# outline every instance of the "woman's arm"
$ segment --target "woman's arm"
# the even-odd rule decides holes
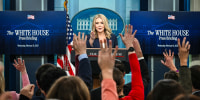
[[[192,93],[192,84],[191,77],[191,73],[189,68],[187,68],[187,62],[189,54],[190,46],[189,41],[186,42],[186,37],[184,37],[182,43],[182,44],[181,46],[180,39],[178,39],[178,53],[180,61],[180,65],[179,76],[180,74],[179,79],[180,83],[185,90],[187,94],[188,92],[188,94]]]
[[[29,78],[27,73],[25,65],[25,61],[23,60],[22,62],[21,58],[18,58],[18,63],[15,59],[14,62],[13,66],[16,68],[16,69],[20,71],[22,75],[22,79],[23,87],[24,87],[30,84]]]
[[[93,31],[92,33],[91,31],[90,36],[88,36],[87,44],[87,48],[92,48],[93,46],[94,41],[95,39],[95,35]]]
[[[134,52],[129,52],[129,61],[131,69],[132,79],[132,83],[131,83],[132,85],[131,90],[128,95],[128,96],[125,97],[125,99],[129,100],[129,99],[133,98],[131,99],[138,100],[144,100],[144,87],[142,79],[142,77],[140,69],[140,65],[136,55]]]
[[[112,48],[114,48],[118,45],[118,41],[116,36],[114,35],[116,34],[111,34],[111,39],[113,43],[114,41]]]
[[[112,42],[113,41],[109,40],[109,49],[107,43],[107,42],[105,39],[104,41],[100,40],[100,46],[101,48],[98,54],[98,63],[102,73],[103,80],[101,84],[102,88],[102,100],[118,100],[117,90],[116,88],[116,84],[114,80],[113,79],[113,71],[115,60],[116,55],[118,48],[119,47],[116,47],[114,52],[112,56]],[[105,48],[103,48],[103,43],[105,44]]]

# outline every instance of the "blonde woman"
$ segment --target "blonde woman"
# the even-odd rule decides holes
[[[87,44],[87,48],[100,48],[100,42],[98,41],[106,39],[107,41],[112,40],[112,48],[115,48],[118,44],[118,42],[116,37],[113,33],[112,35],[112,30],[110,28],[108,24],[108,21],[106,17],[102,14],[98,14],[94,16],[92,26],[92,30],[90,36],[88,36]]]

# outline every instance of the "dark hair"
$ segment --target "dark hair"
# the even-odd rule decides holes
[[[113,79],[116,83],[117,89],[117,93],[118,93],[122,90],[124,83],[123,74],[118,68],[114,68],[113,71]],[[100,76],[100,81],[102,81],[103,80],[102,75],[102,73],[101,72],[99,78]]]
[[[148,100],[173,100],[177,95],[181,94],[185,94],[184,90],[179,83],[174,80],[170,79],[165,79],[158,81],[152,91],[148,94],[147,99]]]
[[[177,72],[173,71],[167,71],[169,72],[165,72],[164,77],[164,79],[172,79],[178,82],[179,80],[179,74]]]
[[[200,100],[200,97],[190,94],[191,95],[186,95],[180,94],[182,95],[178,95],[174,100]]]
[[[200,89],[200,65],[196,65],[194,66],[193,66],[190,68],[191,72],[191,76],[192,84],[195,89]]]
[[[52,86],[49,91],[46,97],[49,99],[53,99],[66,100],[90,100],[90,94],[88,89],[84,82],[79,77],[73,76],[65,76],[61,77],[57,80],[56,81]]]
[[[125,71],[125,67],[123,63],[121,63],[123,62],[118,59],[115,59],[115,68],[118,68],[123,74]]]
[[[38,83],[39,86],[41,86],[41,84],[40,79],[42,74],[46,72],[44,71],[47,71],[49,69],[56,68],[56,66],[52,64],[48,63],[46,64],[44,64],[40,66],[37,70],[35,74],[36,75],[36,79]]]
[[[42,74],[40,79],[41,83],[41,86],[40,86],[43,91],[44,89],[45,93],[48,93],[48,91],[54,82],[59,78],[63,76],[66,76],[67,75],[66,72],[61,69],[62,68],[57,67],[56,68],[50,69],[48,69],[48,70],[43,73],[45,74]]]

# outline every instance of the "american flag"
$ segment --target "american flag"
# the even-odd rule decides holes
[[[171,15],[168,15],[168,19],[170,19],[175,20],[175,16]]]
[[[76,70],[74,66],[71,62],[71,56],[72,46],[70,44],[72,43],[73,37],[73,32],[71,24],[69,18],[68,14],[67,13],[66,18],[67,35],[66,39],[67,41],[66,54],[57,56],[57,66],[61,68],[66,70],[68,76],[74,76],[76,73],[75,74]]]
[[[33,19],[34,21],[35,17],[34,15],[33,15],[27,15],[27,19]]]

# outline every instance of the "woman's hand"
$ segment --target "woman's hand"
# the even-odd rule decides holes
[[[95,35],[93,31],[91,31],[90,36],[89,42],[92,47],[93,47],[93,43],[95,39]]]

